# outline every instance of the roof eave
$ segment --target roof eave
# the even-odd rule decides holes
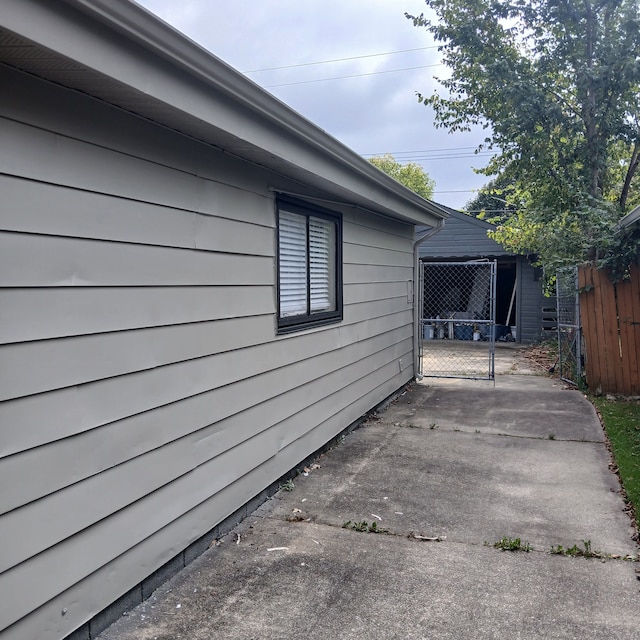
[[[170,96],[177,95],[194,78],[210,89],[206,98],[213,106],[224,101],[227,111],[230,103],[239,108],[236,136],[243,141],[247,125],[241,120],[251,118],[255,126],[253,139],[246,139],[249,145],[264,152],[263,158],[273,157],[281,168],[284,162],[301,169],[325,185],[335,185],[337,192],[353,194],[356,203],[407,222],[432,226],[439,220],[447,217],[447,213],[435,203],[425,200],[385,174],[363,158],[224,62],[140,6],[128,0],[64,0],[65,4],[104,26],[167,63],[162,70],[173,86],[145,87],[145,98],[169,104]],[[109,65],[107,56],[87,53],[86,48],[70,43],[67,38],[55,38],[55,27],[50,20],[40,24],[25,17],[20,25],[32,40],[86,66],[93,71],[137,89],[133,84],[132,74],[117,73],[123,66]],[[28,4],[32,10],[44,10],[51,15],[53,5],[36,0],[8,0],[15,10],[12,16],[29,15],[24,9]],[[202,110],[190,115],[206,123]],[[215,128],[216,122],[209,120],[210,127]],[[208,108],[213,115],[219,110]],[[263,163],[270,169],[268,159]],[[121,47],[117,54],[124,55]]]

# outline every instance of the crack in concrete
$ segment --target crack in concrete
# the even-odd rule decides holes
[[[414,429],[421,429],[425,431],[439,431],[451,433],[461,433],[473,435],[482,435],[504,437],[534,440],[566,442],[577,443],[598,444],[605,445],[604,440],[579,439],[562,437],[552,434],[546,436],[540,436],[513,434],[504,432],[498,432],[476,429],[452,427],[439,425],[433,426],[423,426],[412,424],[400,424],[394,425],[399,428]]]
[[[298,525],[302,526],[312,524],[320,526],[351,531],[355,534],[376,535],[391,539],[405,539],[424,544],[455,544],[473,547],[487,547],[503,553],[515,553],[524,554],[533,553],[558,556],[570,559],[582,558],[586,560],[598,560],[603,563],[610,562],[627,562],[640,563],[640,554],[615,554],[599,550],[587,551],[578,549],[576,553],[571,552],[571,546],[558,553],[557,549],[562,545],[551,545],[551,549],[544,549],[536,548],[526,541],[523,543],[529,545],[529,549],[502,549],[496,548],[494,543],[483,541],[482,543],[465,540],[454,539],[442,534],[431,535],[417,534],[412,530],[407,533],[402,533],[391,530],[383,530],[375,532],[369,531],[360,531],[332,522],[316,519],[312,516],[299,520],[291,520],[287,517],[282,518],[274,514],[265,517],[280,521],[285,521],[292,525]],[[423,540],[415,535],[424,536]]]

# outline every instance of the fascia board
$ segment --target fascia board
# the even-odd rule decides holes
[[[4,0],[0,20],[6,28],[117,83],[144,93],[146,99],[169,106],[215,129],[224,131],[248,145],[319,178],[326,184],[335,184],[339,191],[353,193],[359,203],[414,224],[432,225],[447,215],[438,205],[422,198],[380,171],[376,167],[222,61],[138,5],[128,0],[64,0],[64,4],[47,0]]]

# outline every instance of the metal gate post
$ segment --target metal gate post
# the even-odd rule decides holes
[[[582,367],[580,309],[577,273],[577,267],[567,267],[559,269],[556,273],[556,298],[558,353],[558,368],[561,379],[577,386],[582,378]]]
[[[419,248],[421,244],[442,230],[445,221],[444,218],[437,221],[436,225],[427,229],[426,232],[416,239],[413,246],[414,295],[413,296],[413,341],[414,375],[417,378],[423,378],[423,342],[424,308],[421,302],[423,299],[424,289],[423,278],[424,266],[420,259]]]
[[[419,342],[420,342],[418,367],[417,376],[420,380],[424,375],[423,367],[424,345],[424,264],[420,262],[417,276],[418,282],[418,296],[416,302],[420,311],[420,320],[419,327],[420,331]]]
[[[491,274],[490,295],[491,299],[490,316],[490,348],[489,369],[489,379],[495,380],[495,342],[496,310],[496,290],[497,268],[497,260],[494,260],[491,264]]]

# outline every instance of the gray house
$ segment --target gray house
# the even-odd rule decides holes
[[[91,638],[105,626],[110,614],[95,617],[113,603],[135,603],[157,586],[157,570],[170,571],[182,566],[212,540],[212,530],[322,446],[414,377],[414,304],[414,224],[437,227],[447,213],[415,195],[240,74],[131,2],[124,0],[3,0],[0,15],[0,131],[0,358],[0,634],[4,640]]]
[[[516,340],[525,343],[538,340],[555,327],[555,299],[543,296],[541,270],[532,266],[530,256],[512,254],[508,252],[498,243],[487,236],[487,232],[495,227],[491,224],[447,207],[443,207],[449,216],[442,231],[419,246],[420,260],[432,262],[465,261],[487,258],[497,260],[496,295],[496,323],[516,327]],[[418,227],[417,233],[423,231]]]

